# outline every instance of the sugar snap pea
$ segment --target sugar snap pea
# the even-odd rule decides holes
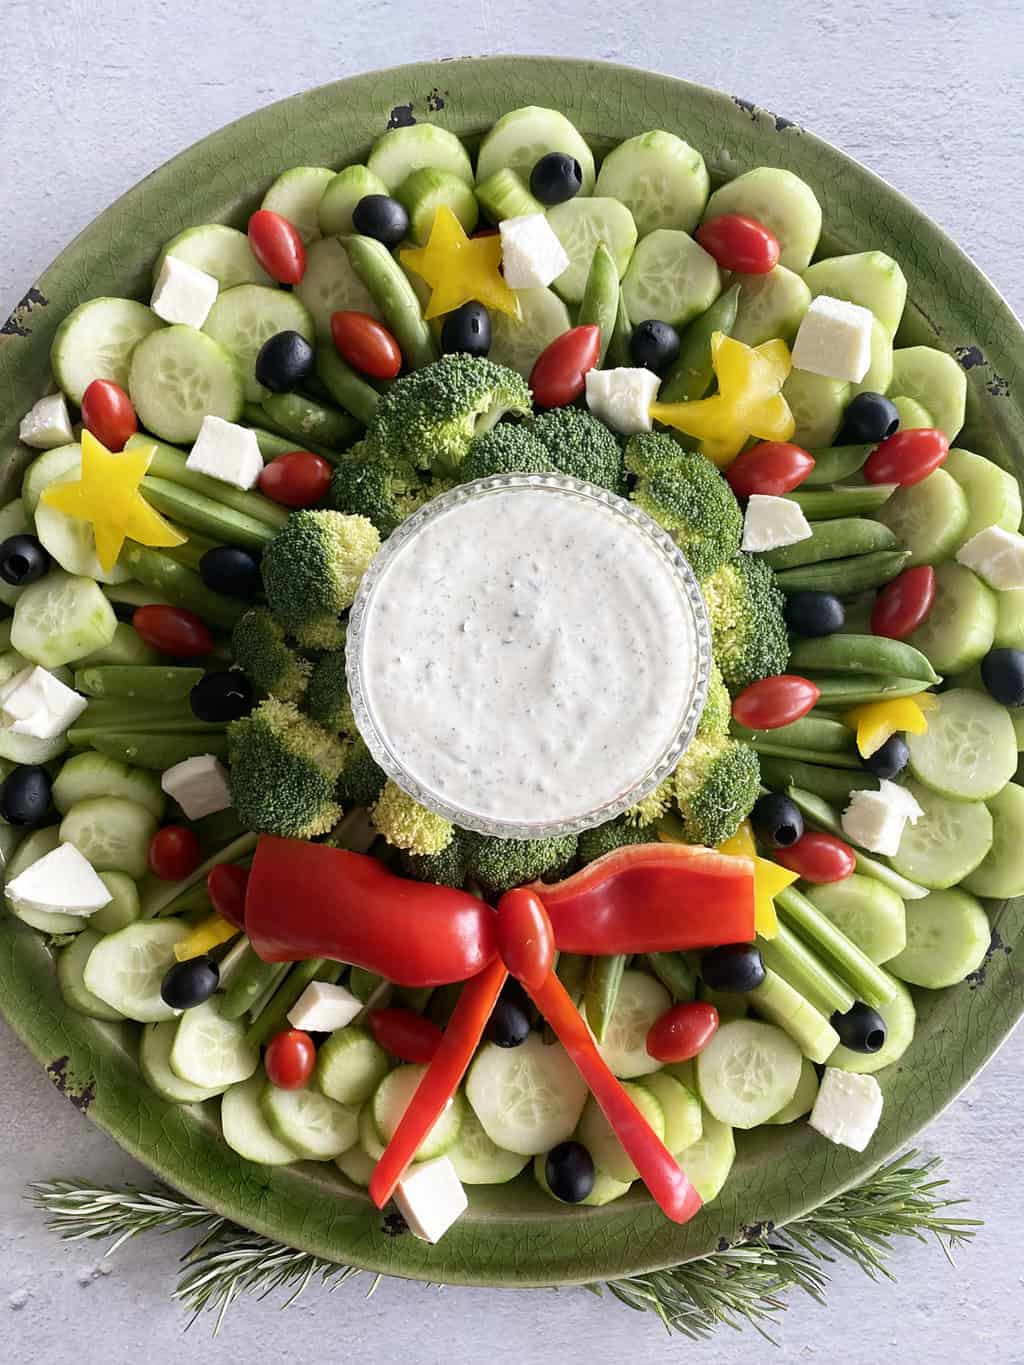
[[[826,637],[800,640],[792,646],[790,664],[798,673],[804,669],[851,673],[890,674],[909,679],[918,679],[932,685],[939,684],[941,678],[924,654],[906,642],[872,634],[839,633]]]
[[[891,497],[897,486],[893,484],[837,485],[830,488],[797,489],[784,496],[799,505],[810,521],[821,521],[852,516],[869,515],[879,510]]]
[[[221,759],[227,757],[227,736],[220,732],[208,733],[190,732],[186,733],[158,734],[136,731],[73,727],[68,733],[68,742],[75,748],[94,748],[99,752],[129,765],[163,771],[189,758],[210,754]]]
[[[253,1007],[277,976],[280,964],[265,962],[259,958],[250,944],[238,966],[230,984],[219,1003],[220,1014],[227,1019],[238,1019]]]
[[[357,233],[340,237],[355,271],[371,295],[398,343],[408,365],[412,369],[420,368],[438,359],[437,347],[412,285],[399,264],[381,242]]]
[[[348,413],[297,393],[270,394],[263,400],[262,409],[267,425],[297,442],[302,449],[310,449],[309,442],[315,442],[318,448],[330,452],[326,457],[337,463],[338,454],[348,448],[356,439],[361,428],[355,418]]]
[[[856,474],[866,462],[869,456],[876,447],[872,444],[858,444],[810,450],[816,464],[803,481],[803,487],[817,487],[840,482]]]
[[[660,402],[681,402],[699,399],[706,394],[714,378],[714,372],[711,360],[711,340],[714,333],[719,332],[730,335],[735,324],[741,289],[737,283],[724,292],[707,310],[692,321],[683,332],[679,356],[661,385],[658,397]]]
[[[905,900],[921,899],[929,894],[927,889],[909,880],[881,861],[867,855],[854,846],[857,871],[889,887]],[[800,810],[807,822],[841,838],[847,838],[836,810],[823,798],[798,786],[791,786],[787,790],[790,797]]]
[[[254,1046],[260,1046],[287,1025],[287,1014],[309,984],[316,982],[336,982],[343,970],[343,963],[321,958],[297,962],[265,1006],[252,1021],[246,1035],[247,1042]]]
[[[243,410],[242,424],[252,430],[264,460],[269,461],[282,454],[289,453],[297,448],[295,440],[279,433],[268,430],[264,424],[270,419],[260,404],[246,404]],[[326,458],[333,459],[335,453],[306,440],[302,448],[321,455]]]
[[[250,519],[264,522],[275,530],[281,528],[287,519],[287,511],[258,492],[247,492],[188,468],[186,454],[170,444],[136,433],[126,443],[126,450],[148,445],[155,446],[155,451],[147,471],[148,476],[170,481],[238,512]]]
[[[836,674],[819,674],[808,671],[805,675],[819,688],[818,707],[824,709],[839,709],[870,702],[891,700],[916,695],[929,687],[929,683],[921,679],[905,678],[889,674],[883,675],[863,674],[851,676]]]
[[[564,952],[559,954],[555,969],[558,977],[570,997],[577,1003],[583,993],[589,969],[590,960],[584,955]]]
[[[832,592],[842,597],[849,596],[884,585],[900,573],[911,557],[910,551],[882,550],[869,553],[776,571],[776,584],[786,594],[804,591]]]
[[[141,482],[141,489],[154,507],[174,521],[194,532],[209,535],[221,544],[234,544],[244,548],[260,550],[275,536],[277,530],[265,521],[259,520],[196,491],[165,479],[146,475]]]
[[[694,962],[686,955],[680,952],[660,952],[646,954],[648,965],[677,1002],[694,1000],[696,992],[697,971]]]
[[[619,305],[620,287],[618,271],[614,259],[603,240],[595,248],[577,318],[577,325],[595,325],[599,327],[601,337],[598,366],[603,366],[615,328]]]
[[[761,757],[761,776],[764,784],[774,790],[783,790],[792,786],[798,786],[821,796],[824,800],[845,806],[853,790],[864,789],[877,790],[877,779],[863,769],[857,771],[807,763],[797,759],[775,755]]]
[[[630,340],[632,332],[632,325],[628,315],[624,299],[620,289],[615,323],[605,361],[609,367],[627,367],[631,365]]]
[[[126,540],[119,560],[139,582],[160,592],[175,605],[194,612],[210,625],[227,629],[231,629],[246,609],[246,604],[232,599],[207,587],[199,574],[177,563],[157,550]]]
[[[852,753],[838,753],[788,745],[775,740],[773,731],[756,734],[748,741],[758,754],[765,757],[774,757],[816,765],[855,770],[863,768],[861,762],[857,755]]]
[[[757,732],[735,724],[732,728],[734,736],[751,742],[759,737],[770,738],[778,744],[789,749],[803,748],[831,754],[856,753],[856,740],[854,731],[837,720],[812,714],[768,732]]]
[[[617,1001],[626,964],[626,956],[620,953],[591,958],[584,993],[587,1020],[598,1042],[602,1042]]]
[[[327,392],[327,396],[365,425],[369,425],[375,414],[380,396],[376,390],[352,369],[331,345],[323,344],[318,347],[316,358],[316,372]]]
[[[74,677],[74,689],[91,697],[159,700],[163,702],[185,699],[203,676],[203,668],[144,665],[95,665],[76,670]]]
[[[898,544],[897,538],[889,528],[869,518],[855,517],[842,517],[811,524],[811,537],[764,553],[764,558],[773,569],[778,571],[876,552],[895,549]]]

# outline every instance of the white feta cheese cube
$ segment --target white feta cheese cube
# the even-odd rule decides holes
[[[263,468],[263,461],[255,434],[249,429],[216,416],[208,415],[203,418],[199,434],[186,461],[186,467],[244,490],[252,489],[256,485]]]
[[[860,1152],[864,1150],[877,1128],[883,1110],[883,1095],[874,1075],[852,1073],[833,1067],[826,1067],[809,1120],[811,1127],[833,1142]]]
[[[74,438],[66,400],[61,392],[39,399],[22,419],[19,429],[19,439],[25,444],[38,449],[49,449],[73,442]]]
[[[744,519],[742,550],[750,552],[762,552],[796,543],[812,536],[812,530],[800,506],[791,500],[777,496],[753,494],[748,498]]]
[[[956,554],[956,561],[975,572],[991,587],[997,590],[1012,590],[1024,588],[1024,536],[993,525],[982,530],[966,541]]]
[[[620,434],[629,435],[652,430],[651,404],[655,401],[660,384],[659,376],[644,368],[619,367],[605,370],[591,369],[586,376],[586,395],[588,408],[594,415]]]
[[[331,1032],[346,1027],[362,1011],[363,1003],[344,986],[325,982],[311,982],[304,990],[287,1014],[287,1018],[293,1027],[312,1032]]]
[[[394,1197],[395,1202],[414,1236],[435,1244],[468,1207],[468,1199],[451,1161],[446,1155],[412,1166],[397,1186]]]
[[[155,282],[150,305],[153,311],[167,323],[184,324],[198,329],[203,326],[218,295],[219,283],[214,276],[169,254],[164,259]]]
[[[230,807],[231,799],[226,770],[213,754],[190,757],[166,770],[162,775],[161,784],[163,791],[178,803],[189,820],[197,820]]]
[[[873,313],[867,308],[825,295],[821,295],[813,300],[800,325],[792,350],[792,363],[795,368],[836,379],[860,383],[869,369]]]
[[[0,689],[0,710],[9,724],[10,732],[42,739],[53,739],[65,732],[86,708],[87,700],[40,666],[30,666],[17,674]]]
[[[917,801],[909,790],[890,780],[880,778],[879,785],[879,790],[882,797],[895,810],[903,814],[905,818],[912,824],[916,824],[919,819],[923,817],[924,812]]]
[[[890,856],[897,854],[905,825],[909,819],[914,824],[924,813],[911,795],[895,783],[882,782],[880,790],[859,790],[851,793],[850,802],[842,815],[842,829],[849,839],[866,850]]]
[[[84,916],[91,915],[109,903],[112,898],[107,888],[87,860],[73,844],[63,843],[27,868],[5,887],[5,893],[16,910]]]
[[[504,219],[499,225],[502,248],[502,266],[505,282],[513,289],[541,288],[549,285],[570,266],[570,259],[543,212]]]

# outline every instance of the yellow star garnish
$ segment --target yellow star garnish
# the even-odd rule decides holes
[[[42,501],[68,515],[90,522],[94,529],[97,558],[104,570],[109,571],[116,563],[126,537],[146,546],[169,547],[183,544],[186,539],[146,502],[138,488],[156,450],[155,445],[146,445],[116,453],[109,451],[87,430],[82,431],[81,478],[75,482],[50,484],[42,493]]]
[[[778,931],[778,922],[774,904],[774,896],[797,880],[799,875],[770,860],[760,857],[757,853],[752,831],[749,821],[744,821],[735,834],[717,848],[720,853],[751,858],[754,864],[755,898],[755,931],[766,939],[774,938]]]
[[[781,390],[791,368],[790,352],[783,340],[771,340],[753,348],[719,331],[711,339],[712,363],[718,383],[718,392],[709,398],[679,403],[654,403],[650,409],[651,416],[660,422],[699,439],[701,453],[719,467],[725,467],[739,454],[749,437],[765,440],[788,441],[795,431],[795,420]]]
[[[189,934],[174,945],[175,958],[179,961],[183,961],[206,954],[219,945],[237,936],[240,931],[228,921],[217,914],[213,914],[194,927]]]
[[[894,733],[905,732],[917,735],[927,733],[928,723],[925,712],[934,708],[939,702],[934,694],[923,692],[914,696],[864,704],[849,711],[843,717],[843,723],[857,731],[857,749],[865,759],[878,750]]]
[[[468,238],[456,214],[446,205],[441,205],[436,211],[428,243],[423,247],[403,249],[400,253],[401,262],[431,285],[432,293],[425,315],[428,320],[450,312],[468,302],[477,301],[489,308],[519,319],[520,313],[517,297],[500,273],[502,247],[500,235],[496,234],[475,238]]]

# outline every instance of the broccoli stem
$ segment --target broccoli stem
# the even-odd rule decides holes
[[[816,947],[839,975],[854,990],[855,996],[875,1008],[880,1008],[892,999],[893,989],[885,973],[879,968],[807,898],[791,886],[776,894],[775,901],[780,918],[793,930]]]
[[[344,969],[343,964],[318,957],[297,963],[284,979],[263,1009],[255,1015],[246,1034],[246,1041],[253,1046],[261,1046],[287,1025],[287,1014],[308,985],[315,981],[335,983]]]
[[[588,972],[584,995],[587,1020],[591,1027],[598,1042],[603,1043],[607,1027],[616,1006],[627,958],[623,953],[592,958]]]

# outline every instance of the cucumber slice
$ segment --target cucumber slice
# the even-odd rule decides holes
[[[510,1152],[497,1146],[487,1134],[471,1107],[466,1104],[457,1140],[447,1153],[461,1182],[468,1185],[490,1185],[507,1183],[520,1173],[530,1158],[522,1154]]]
[[[373,1116],[373,1103],[369,1101],[360,1108],[357,1124],[359,1145],[367,1156],[376,1163],[385,1152],[385,1145],[381,1140]]]
[[[352,1184],[364,1189],[368,1187],[377,1163],[366,1154],[358,1142],[335,1159],[335,1164],[338,1169]]]
[[[201,1103],[221,1093],[224,1087],[205,1087],[196,1085],[182,1079],[171,1069],[170,1060],[171,1049],[178,1029],[178,1020],[170,1019],[162,1022],[146,1024],[142,1030],[139,1043],[139,1066],[143,1078],[154,1091],[163,1098],[172,1102],[184,1104]]]
[[[704,221],[723,214],[739,214],[751,217],[764,224],[778,239],[780,247],[779,264],[795,272],[803,272],[811,261],[821,233],[822,218],[821,207],[814,193],[806,183],[790,171],[773,167],[757,167],[726,183],[711,195],[704,214]]]
[[[548,213],[548,221],[570,259],[570,264],[554,282],[554,288],[566,302],[577,303],[582,299],[595,250],[602,241],[611,254],[620,278],[626,273],[637,242],[637,230],[629,210],[615,198],[577,197],[552,207]]]
[[[425,1066],[403,1065],[388,1073],[376,1088],[372,1101],[372,1114],[381,1140],[386,1143],[393,1137],[426,1072]],[[421,1144],[416,1154],[416,1160],[426,1160],[444,1154],[457,1139],[466,1102],[460,1093],[456,1093]]]
[[[639,1172],[594,1098],[590,1095],[583,1110],[578,1129],[578,1138],[587,1148],[597,1168],[621,1183],[629,1183],[638,1178]],[[634,1102],[648,1125],[663,1142],[666,1138],[665,1118],[660,1105],[654,1094],[644,1086],[627,1082],[622,1088]]]
[[[337,237],[325,237],[310,246],[307,252],[305,272],[302,281],[292,290],[292,297],[304,306],[313,322],[316,336],[320,341],[329,341],[331,337],[331,314],[336,311],[359,311],[380,320],[382,314],[351,263],[348,254]]]
[[[936,592],[931,613],[922,625],[908,637],[908,642],[924,653],[938,672],[947,675],[963,672],[981,659],[991,649],[995,634],[997,615],[997,595],[970,570],[954,562],[946,562],[935,568]]]
[[[1020,855],[1024,844],[1024,788],[1009,781],[1002,791],[988,801],[987,805],[993,820],[993,841],[990,851],[979,865],[963,882],[964,888],[975,895],[996,899],[1009,898],[1024,894],[1024,858]]]
[[[872,318],[869,367],[860,383],[851,387],[850,399],[863,392],[888,393],[893,382],[894,352],[892,339],[887,329],[876,316]]]
[[[0,541],[15,535],[34,533],[34,526],[23,499],[14,499],[0,510]],[[16,586],[0,580],[0,602],[12,608],[26,589],[22,586]],[[75,446],[70,448],[77,451],[79,447]],[[58,453],[52,450],[48,455]],[[69,447],[62,447],[63,451]]]
[[[516,172],[506,168],[498,171],[477,185],[475,193],[480,206],[492,223],[497,224],[508,218],[546,212],[545,207],[533,196],[523,178]]]
[[[336,177],[332,168],[300,166],[287,170],[276,179],[266,192],[261,203],[261,208],[275,212],[290,222],[297,230],[305,245],[321,236],[319,208],[328,187]]]
[[[182,1079],[200,1087],[221,1089],[251,1077],[260,1063],[259,1049],[246,1040],[246,1025],[241,1020],[224,1018],[220,1012],[218,1001],[214,997],[183,1013],[178,1023],[169,1058],[171,1070]]]
[[[684,1172],[706,1205],[718,1196],[732,1168],[735,1158],[735,1141],[732,1127],[717,1118],[705,1108],[702,1119],[702,1136],[697,1142],[677,1155],[677,1159]]]
[[[31,462],[25,471],[22,482],[21,495],[24,506],[24,512],[27,517],[34,517],[41,492],[44,488],[72,470],[81,470],[81,444],[76,442],[58,447],[48,451]]]
[[[90,927],[101,933],[113,933],[139,920],[141,913],[141,903],[136,883],[124,873],[113,871],[104,871],[98,875],[113,899],[89,918]]]
[[[78,1012],[94,1018],[109,1021],[117,1021],[123,1018],[121,1014],[86,988],[84,982],[85,964],[102,935],[91,929],[86,929],[77,935],[72,943],[58,952],[56,959],[56,976],[61,995],[68,1006]]]
[[[980,967],[989,947],[991,936],[989,921],[976,898],[960,889],[935,890],[926,898],[912,903],[907,908],[907,944],[904,950],[887,965],[894,976],[908,983],[931,989],[939,989],[959,983]]]
[[[73,403],[80,406],[84,391],[93,380],[99,378],[111,380],[124,389],[128,388],[131,359],[137,346],[146,336],[163,327],[161,320],[146,306],[135,301],[120,298],[100,297],[81,304],[66,317],[55,333],[51,349],[51,367],[60,387]]]
[[[131,580],[130,571],[117,562],[109,570],[102,567],[96,552],[94,529],[90,522],[69,515],[40,499],[35,509],[35,530],[37,537],[56,563],[68,573],[92,578],[101,583],[114,584]],[[80,458],[69,470],[51,482],[58,484],[79,481],[81,472]]]
[[[71,843],[85,856],[97,871],[120,871],[136,880],[145,875],[148,865],[147,857],[149,844],[158,827],[158,820],[150,808],[121,797],[104,796],[90,798],[73,804],[62,821],[59,832],[61,841]]]
[[[807,893],[808,899],[825,915],[876,964],[886,962],[902,950],[906,943],[906,918],[903,900],[889,887],[860,873],[854,873],[842,881],[810,887]]]
[[[355,164],[346,167],[333,176],[325,188],[318,207],[319,229],[317,236],[329,237],[354,232],[352,213],[361,199],[372,194],[387,195],[389,189],[380,178],[363,165]]]
[[[259,1100],[263,1116],[272,1134],[283,1144],[293,1149],[301,1157],[313,1160],[332,1160],[351,1148],[358,1138],[357,1114],[316,1091],[307,1089],[283,1090],[268,1083],[264,1088]]]
[[[166,256],[172,256],[203,271],[217,279],[221,290],[227,290],[243,283],[270,285],[274,282],[260,265],[253,254],[246,233],[220,223],[201,225],[185,229],[165,244],[154,265],[153,276],[155,281]]]
[[[231,354],[209,335],[184,325],[174,325],[146,338],[133,353],[128,389],[141,422],[156,435],[171,442],[191,442],[197,438],[204,415],[216,415],[233,422],[241,415],[244,392],[242,377]],[[257,289],[262,287],[247,285],[238,289]],[[237,291],[229,291],[220,298],[228,298]]]
[[[907,283],[901,267],[893,258],[880,251],[868,251],[821,260],[804,271],[804,278],[813,296],[826,295],[858,304],[869,309],[894,337],[906,306]],[[903,392],[894,377],[893,387],[896,392]]]
[[[663,1070],[643,1078],[638,1084],[651,1093],[659,1104],[664,1122],[663,1140],[670,1151],[675,1154],[691,1146],[700,1139],[702,1128],[701,1106],[696,1094],[678,1079]]]
[[[595,1169],[595,1181],[590,1193],[571,1207],[601,1207],[627,1194],[631,1187],[631,1183],[618,1181],[602,1170]],[[533,1172],[535,1180],[539,1187],[555,1201],[564,1205],[567,1201],[560,1200],[552,1191],[547,1181],[546,1171],[547,1153],[542,1153],[535,1157],[533,1163]]]
[[[740,285],[737,316],[732,331],[732,337],[749,346],[756,346],[777,337],[791,343],[811,302],[810,291],[801,276],[783,266],[777,266],[766,274],[736,276]],[[891,346],[886,335],[886,344]]]
[[[268,392],[255,378],[255,363],[261,347],[272,335],[285,330],[296,331],[312,344],[315,336],[313,319],[297,293],[255,285],[244,285],[221,293],[211,309],[202,331],[232,357],[242,378],[245,402],[260,402]],[[235,421],[241,412],[240,404],[228,419]],[[195,438],[165,436],[169,440]]]
[[[915,824],[906,823],[898,851],[889,861],[897,871],[931,890],[946,889],[963,880],[983,861],[993,844],[993,820],[987,808],[981,801],[951,800],[914,781],[907,781],[906,786],[925,812]]]
[[[424,166],[410,174],[397,189],[395,196],[409,214],[411,237],[419,246],[428,242],[438,208],[445,205],[453,212],[467,234],[472,233],[479,220],[479,205],[471,185],[458,175],[432,166]]]
[[[479,1050],[467,1076],[466,1095],[487,1135],[501,1148],[527,1156],[544,1152],[573,1135],[587,1098],[587,1086],[560,1044],[545,1044],[539,1033],[531,1033],[522,1045],[508,1050],[489,1043]]]
[[[659,229],[644,237],[637,246],[622,281],[622,297],[628,316],[635,323],[651,318],[658,318],[679,328],[708,309],[721,292],[721,276],[716,262],[696,241],[683,232],[671,229]]]
[[[503,313],[492,314],[492,341],[489,357],[495,363],[506,366],[528,378],[539,355],[553,340],[571,327],[570,316],[565,304],[552,290],[539,288],[515,291],[520,307],[520,319],[514,319]]]
[[[1015,738],[1008,710],[986,694],[961,688],[954,688],[937,695],[935,708],[927,713],[928,729],[923,735],[907,735],[911,770],[919,780],[942,795],[962,800],[987,800],[997,795],[1012,777],[1017,765]]]
[[[932,416],[934,425],[944,432],[951,443],[964,424],[967,386],[966,373],[952,356],[928,346],[895,349],[892,382],[894,392],[920,403]]]
[[[786,1032],[804,1055],[814,1062],[823,1063],[837,1044],[838,1036],[827,1017],[806,999],[780,975],[768,968],[761,984],[748,993],[749,1005],[763,1017]]]
[[[965,493],[968,505],[968,519],[961,532],[960,545],[985,528],[995,525],[1008,531],[1018,531],[1022,514],[1022,503],[1020,489],[1015,477],[990,460],[965,449],[954,447],[948,453],[942,468],[957,481]]]
[[[88,578],[69,575],[61,571],[51,571],[44,578],[24,589],[15,606],[11,637],[13,648],[29,660],[51,669],[84,657],[110,642],[113,637],[117,622],[113,609],[95,582]]]
[[[422,168],[429,167],[452,173],[471,186],[473,182],[473,174],[469,156],[458,137],[446,129],[427,123],[417,123],[388,130],[375,143],[367,161],[367,169],[387,186],[388,192],[394,193],[411,173]]]
[[[916,1028],[916,1012],[911,995],[902,982],[892,976],[888,977],[894,992],[889,1002],[880,1005],[876,1008],[886,1024],[887,1036],[884,1046],[876,1053],[857,1052],[840,1045],[828,1060],[827,1065],[860,1074],[874,1073],[899,1060],[910,1045]]]
[[[4,870],[4,884],[12,881],[30,866],[58,847],[60,842],[57,825],[30,832],[11,854]],[[87,918],[54,912],[45,912],[16,907],[9,899],[5,899],[6,907],[13,915],[40,932],[57,935],[76,933],[85,929],[88,923]]]
[[[528,106],[510,112],[497,121],[483,139],[477,158],[477,181],[482,182],[499,170],[508,168],[517,172],[528,185],[534,165],[541,157],[550,152],[562,152],[578,161],[582,172],[581,195],[592,195],[595,182],[594,157],[588,145],[565,115],[556,110],[535,106]]]
[[[132,924],[115,933],[104,936],[92,951],[85,968],[84,983],[87,989],[128,1018],[141,1022],[157,1022],[174,1018],[176,1012],[162,1000],[160,989],[164,975],[175,962],[174,946],[188,934],[188,927],[180,920],[169,918]]]
[[[644,972],[628,969],[623,974],[614,1009],[606,1025],[603,1042],[598,1045],[601,1055],[617,1077],[629,1079],[650,1074],[660,1069],[660,1063],[648,1053],[646,1045],[647,1034],[655,1021],[670,1008],[672,1002],[669,993],[658,980]]]
[[[122,798],[145,808],[157,822],[163,817],[166,801],[159,778],[149,771],[132,768],[95,752],[73,755],[65,762],[53,783],[52,793],[54,804],[61,815],[66,815],[76,804],[100,797]]]
[[[819,1087],[818,1075],[814,1065],[808,1058],[804,1057],[796,1090],[791,1100],[765,1122],[771,1125],[781,1125],[788,1124],[808,1114],[813,1107]]]
[[[346,1105],[360,1105],[372,1095],[389,1070],[388,1055],[365,1030],[351,1026],[335,1032],[325,1041],[318,1052],[314,1084],[328,1097]]]
[[[911,552],[908,567],[925,564],[936,564],[951,557],[955,550],[963,541],[963,531],[968,519],[968,500],[959,483],[941,467],[920,482],[898,489],[875,514],[878,520],[891,529],[899,541]]]
[[[261,1165],[287,1165],[299,1159],[299,1154],[274,1134],[264,1116],[261,1100],[264,1089],[270,1084],[260,1067],[247,1079],[230,1086],[224,1093],[221,1102],[221,1125],[224,1138],[229,1147],[243,1158]],[[157,1030],[168,1025],[156,1025]]]
[[[791,440],[798,445],[812,448],[829,446],[839,429],[850,395],[850,386],[847,382],[815,374],[808,371],[793,369],[783,385],[782,393],[791,410],[796,426]]]
[[[936,425],[931,414],[919,403],[914,399],[901,395],[894,395],[891,400],[896,408],[898,413],[901,431],[924,428],[932,428]]]
[[[640,235],[644,236],[657,229],[674,229],[692,233],[699,222],[709,196],[710,182],[704,159],[700,153],[676,135],[662,130],[654,130],[627,139],[605,156],[596,183],[596,194],[617,199],[630,210]]]
[[[771,1024],[750,1020],[732,1020],[720,1026],[697,1059],[697,1073],[701,1098],[706,1108],[717,1118],[735,1128],[748,1129],[762,1124],[793,1098],[800,1076],[802,1062],[800,1048],[783,1030]]]

